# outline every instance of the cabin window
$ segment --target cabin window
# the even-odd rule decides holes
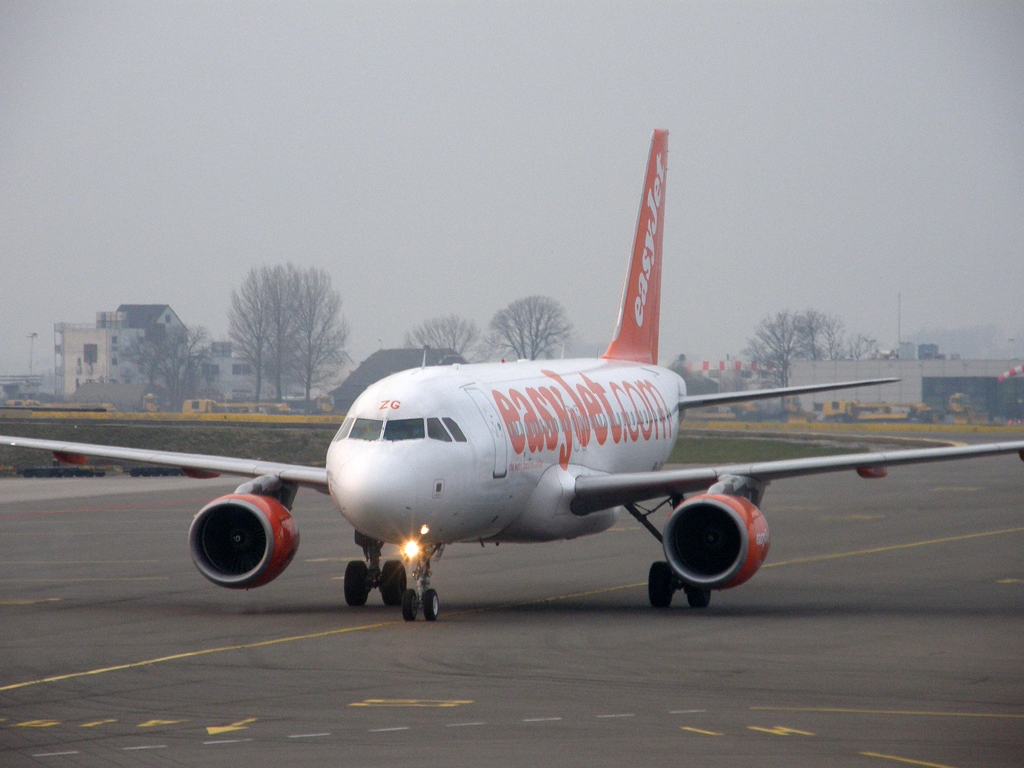
[[[348,417],[343,422],[334,439],[335,441],[345,439],[348,435],[354,421],[354,417]]]
[[[468,442],[464,434],[455,421],[449,417],[444,417],[443,422],[448,428],[456,442]]]
[[[384,440],[395,441],[415,439],[421,439],[425,437],[424,424],[423,419],[400,419],[387,421],[384,431]]]
[[[427,434],[429,438],[451,443],[452,439],[445,427],[438,418],[427,418]]]
[[[371,441],[376,440],[380,437],[383,424],[383,420],[358,418],[353,423],[349,436],[350,439],[370,440]]]

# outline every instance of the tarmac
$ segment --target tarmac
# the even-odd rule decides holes
[[[661,555],[658,543],[628,516],[603,535],[541,545],[453,545],[434,563],[432,583],[442,598],[439,621],[407,623],[374,592],[364,609],[345,607],[341,580],[346,560],[360,556],[349,527],[324,495],[301,491],[294,507],[303,542],[290,568],[272,584],[252,592],[221,590],[203,579],[190,562],[185,536],[193,513],[238,483],[170,478],[0,480],[0,766],[168,765],[417,766],[943,766],[950,768],[1020,768],[1024,753],[1024,462],[1013,456],[893,469],[885,480],[863,480],[853,472],[776,482],[762,504],[773,535],[767,565],[745,586],[714,594],[709,609],[690,609],[680,594],[669,609],[652,609],[646,595],[646,569]]]

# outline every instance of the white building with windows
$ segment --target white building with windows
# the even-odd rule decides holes
[[[146,379],[124,357],[124,353],[136,339],[159,339],[171,329],[184,328],[184,324],[168,305],[141,305],[123,304],[114,312],[98,312],[95,325],[60,323],[55,326],[56,380],[57,396],[70,397],[85,383],[133,384],[147,383]]]
[[[211,399],[239,402],[255,402],[255,384],[253,367],[248,363],[240,360],[233,356],[232,341],[211,342],[209,361],[203,365],[203,377]]]

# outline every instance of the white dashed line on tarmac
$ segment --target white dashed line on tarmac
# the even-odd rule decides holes
[[[398,727],[392,727],[376,729],[372,729],[368,732],[375,733],[391,732],[398,731],[403,731],[411,729],[407,726],[402,726]]]
[[[522,722],[526,723],[545,722],[560,721],[563,719],[560,717],[546,717],[542,718],[525,718]]]
[[[311,738],[331,736],[331,732],[320,732],[318,733],[294,734],[288,736],[287,738],[295,739],[304,738]]]
[[[80,754],[80,752],[76,750],[77,751],[68,751],[45,753],[32,754],[32,758],[38,758],[59,756],[63,756]]]
[[[446,727],[461,727],[482,726],[487,724],[482,721],[477,722],[472,722],[452,723],[446,724]]]
[[[253,741],[253,738],[242,738],[238,739],[214,740],[202,742],[205,745],[217,745],[230,744]]]
[[[158,749],[167,748],[167,744],[161,744],[157,745],[148,745],[128,747],[122,747],[123,751],[132,751],[154,749]]]
[[[635,715],[632,713],[624,713],[620,714],[611,714],[595,715],[599,719],[624,718],[634,717]]]

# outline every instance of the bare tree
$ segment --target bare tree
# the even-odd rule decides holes
[[[428,347],[436,349],[451,349],[464,357],[468,356],[469,350],[478,342],[480,335],[479,330],[474,322],[463,318],[455,313],[431,318],[405,333],[405,347]]]
[[[823,358],[825,353],[822,344],[823,327],[826,316],[823,312],[808,308],[805,312],[795,314],[794,319],[798,335],[798,352],[800,357],[811,360],[818,360]]]
[[[488,343],[500,353],[510,353],[521,359],[536,359],[543,356],[548,357],[571,336],[572,327],[560,303],[549,297],[535,295],[514,301],[505,308],[497,312],[491,320]]]
[[[201,382],[202,365],[209,359],[208,332],[202,327],[168,329],[162,334],[152,334],[134,339],[123,354],[124,358],[135,365],[146,378],[150,387],[155,387],[158,383],[164,387],[167,400],[172,408],[180,408],[183,401],[195,394]]]
[[[338,293],[332,288],[330,275],[324,270],[312,267],[301,274],[299,295],[295,308],[295,330],[297,363],[307,402],[313,386],[327,380],[338,368],[349,330],[344,316],[340,313],[341,299]]]
[[[858,360],[869,355],[878,350],[877,340],[872,337],[861,334],[856,335],[848,340],[846,349],[849,359]]]
[[[268,319],[268,339],[264,370],[275,386],[275,399],[279,401],[283,398],[290,377],[296,372],[297,364],[296,350],[297,338],[296,307],[302,284],[301,272],[289,262],[286,266],[262,267],[260,280],[264,283],[263,295]]]
[[[268,350],[270,334],[269,314],[265,297],[265,282],[266,268],[259,270],[253,266],[237,291],[233,289],[231,295],[231,305],[229,311],[229,332],[235,354],[242,360],[250,365],[255,379],[255,392],[256,402],[260,400]]]
[[[122,354],[123,359],[133,364],[140,374],[145,377],[148,385],[151,389],[156,386],[160,371],[159,349],[154,341],[141,336],[136,336]]]
[[[753,338],[748,339],[748,345],[744,353],[769,372],[780,387],[788,386],[792,361],[799,355],[801,338],[798,326],[798,316],[787,309],[772,316],[766,317],[760,322]]]
[[[209,360],[209,337],[205,327],[192,327],[169,329],[162,341],[158,343],[161,348],[159,369],[172,408],[179,409],[185,399],[192,397],[198,389],[201,382],[202,365]]]
[[[843,321],[837,316],[810,308],[794,316],[799,336],[799,357],[810,360],[841,359],[843,350]]]
[[[828,315],[822,329],[823,346],[828,360],[839,360],[844,358],[845,354],[845,327],[842,319],[835,315]]]

